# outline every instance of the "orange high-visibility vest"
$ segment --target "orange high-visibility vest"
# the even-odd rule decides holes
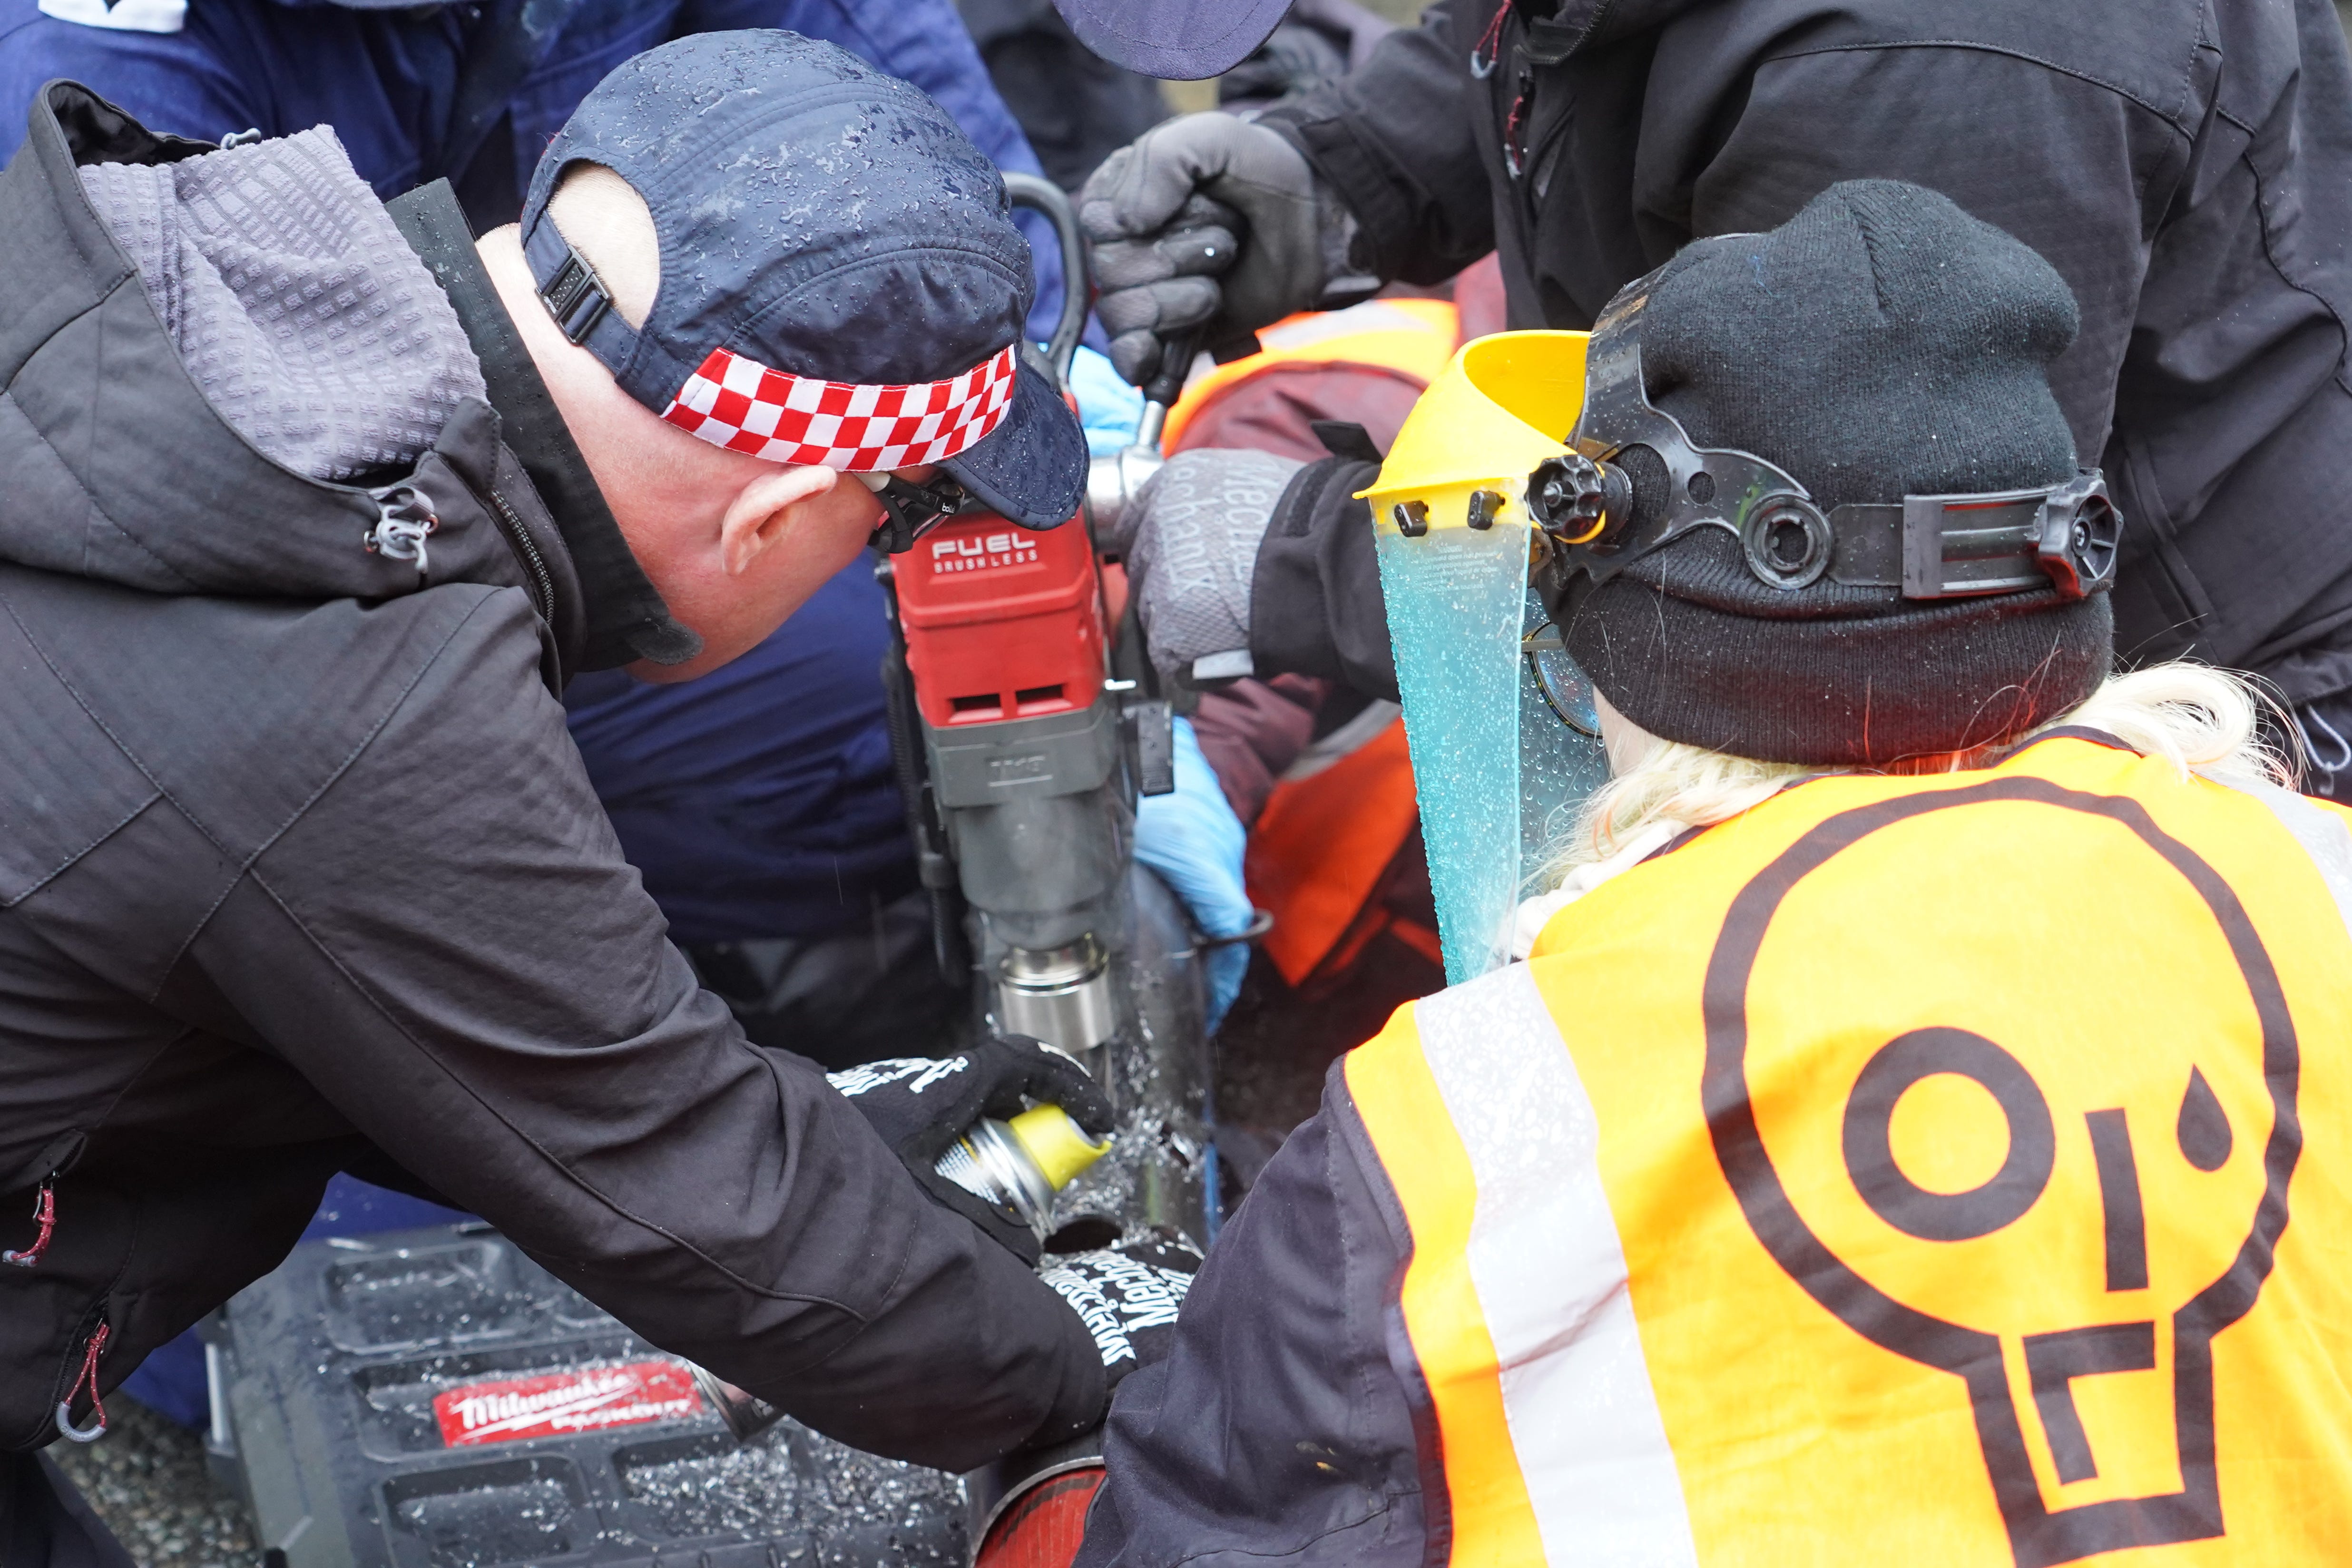
[[[1320,772],[1278,783],[1249,835],[1244,870],[1251,902],[1276,916],[1262,947],[1286,984],[1297,987],[1317,973],[1343,969],[1376,934],[1389,929],[1436,963],[1442,962],[1434,938],[1372,904],[1373,895],[1418,820],[1417,799],[1402,721],[1397,718],[1372,739]]]
[[[1596,889],[1549,923],[1531,960],[1416,1004],[1345,1064],[1346,1083],[1412,1231],[1401,1318],[1439,1434],[1454,1563],[1998,1565],[2286,1564],[2352,1560],[2352,814],[2273,788],[2196,780],[2092,738],[2045,738],[1992,770],[1926,778],[1829,777],[1804,784]]]

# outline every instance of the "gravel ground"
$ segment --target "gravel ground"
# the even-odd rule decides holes
[[[243,1505],[219,1488],[205,1470],[201,1436],[117,1394],[106,1402],[110,1428],[106,1437],[87,1447],[60,1441],[47,1451],[68,1476],[142,1568],[259,1568],[261,1561]]]

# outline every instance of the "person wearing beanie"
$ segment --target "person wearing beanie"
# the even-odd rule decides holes
[[[1772,232],[1700,241],[1615,299],[1591,336],[1578,431],[1522,493],[1548,536],[1540,583],[1598,691],[1613,774],[1560,851],[1554,891],[1522,910],[1523,958],[1411,1005],[1329,1072],[1320,1110],[1269,1163],[1192,1286],[1168,1359],[1121,1384],[1078,1568],[1242,1560],[1389,1565],[1934,1563],[1964,1567],[2322,1562],[2352,1531],[2352,1402],[2336,1371],[2352,1351],[2352,1290],[2332,1239],[2352,1216],[2352,811],[2286,789],[2239,679],[2188,664],[2111,675],[2112,506],[2074,450],[2047,379],[2077,324],[2071,295],[2042,258],[1921,188],[1873,181],[1831,187]]]
[[[2049,377],[2083,463],[2101,466],[2130,529],[2112,595],[2119,656],[2132,664],[2189,657],[2260,674],[2290,707],[2313,790],[2352,801],[2352,527],[2332,457],[2352,439],[2352,68],[2340,7],[2323,0],[1921,5],[1914,0],[1441,0],[1343,79],[1251,118],[1202,112],[1164,122],[1109,158],[1081,197],[1115,361],[1141,382],[1160,369],[1164,344],[1198,341],[1224,354],[1284,316],[1358,300],[1383,284],[1437,285],[1488,254],[1498,263],[1514,329],[1584,330],[1621,288],[1696,238],[1769,228],[1844,178],[1891,177],[1933,188],[2042,253],[2074,290],[2084,326]],[[1360,483],[1226,524],[1204,541],[1255,564],[1236,619],[1201,573],[1134,583],[1142,611],[1183,625],[1162,639],[1171,668],[1230,670],[1245,651],[1258,674],[1340,675],[1371,695],[1393,696],[1370,542],[1344,500]],[[1055,0],[1082,39],[1121,65],[1172,78],[1213,77],[1244,57],[1283,19],[1284,0]],[[1167,560],[1201,546],[1181,516]]]
[[[909,538],[968,496],[1032,528],[1068,518],[1086,476],[1083,433],[1022,339],[1032,271],[997,173],[929,98],[834,47],[779,31],[698,35],[639,55],[591,92],[539,163],[519,224],[475,238],[446,183],[381,204],[325,128],[227,148],[158,134],[77,83],[46,85],[0,184],[0,1563],[108,1562],[35,1451],[104,1430],[104,1399],[146,1355],[279,1263],[339,1170],[481,1215],[546,1269],[644,1338],[858,1448],[954,1470],[1091,1427],[1106,1402],[1105,1350],[1034,1268],[1035,1237],[932,1169],[972,1120],[1051,1100],[1098,1132],[1111,1108],[1081,1067],[1030,1040],[985,1039],[945,1061],[885,1064],[837,1086],[804,1057],[757,1047],[694,976],[616,841],[565,727],[562,686],[583,668],[683,680],[751,648],[872,541]]]
[[[1695,241],[1643,289],[1639,352],[1646,397],[1699,447],[1745,450],[1800,480],[1821,513],[1926,496],[2003,492],[2065,483],[2078,472],[2074,445],[2047,375],[2077,334],[2077,308],[2061,277],[2035,252],[1933,193],[1895,182],[1859,181],[1832,185],[1770,235]],[[1617,711],[1653,732],[1705,748],[1829,766],[1883,763],[2006,740],[2091,694],[2112,663],[2113,619],[2108,593],[2065,599],[2047,578],[2032,593],[1913,599],[1898,585],[1861,585],[1833,566],[1802,588],[1759,579],[1735,531],[1693,528],[1630,560],[1625,548],[1591,556],[1614,574],[1566,573],[1552,605],[1569,652]],[[1639,534],[1664,505],[1672,482],[1652,449],[1636,442],[1617,458],[1633,485],[1628,534]],[[1958,736],[1949,731],[1954,691],[1982,691]]]

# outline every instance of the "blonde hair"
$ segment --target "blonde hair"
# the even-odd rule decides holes
[[[1979,766],[2051,730],[2075,725],[2103,731],[2147,756],[2167,761],[2186,779],[2192,770],[2291,784],[2295,765],[2261,736],[2259,720],[2266,710],[2277,717],[2276,732],[2294,735],[2278,703],[2238,675],[2193,663],[2169,663],[2110,677],[2086,700],[2014,742],[1871,768],[1841,768],[1749,759],[1655,738],[1643,756],[1590,796],[1534,879],[1535,890],[1549,890],[1577,868],[1606,859],[1643,830],[1660,823],[1689,827],[1710,826],[1738,816],[1799,778],[1841,773],[1928,774]]]

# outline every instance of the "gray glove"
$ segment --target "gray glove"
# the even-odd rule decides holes
[[[1249,674],[1250,614],[1253,578],[1259,547],[1282,493],[1303,464],[1256,450],[1202,448],[1181,453],[1168,459],[1118,516],[1116,534],[1107,542],[1122,555],[1151,658],[1163,676],[1189,683]]]
[[[1111,336],[1110,357],[1122,377],[1141,385],[1160,369],[1160,338],[1207,322],[1212,342],[1261,327],[1322,301],[1333,279],[1345,273],[1356,222],[1291,142],[1271,130],[1222,112],[1203,112],[1168,121],[1112,154],[1087,183],[1079,196],[1080,224],[1091,243],[1100,319]],[[1343,279],[1354,293],[1372,286],[1369,277]]]

